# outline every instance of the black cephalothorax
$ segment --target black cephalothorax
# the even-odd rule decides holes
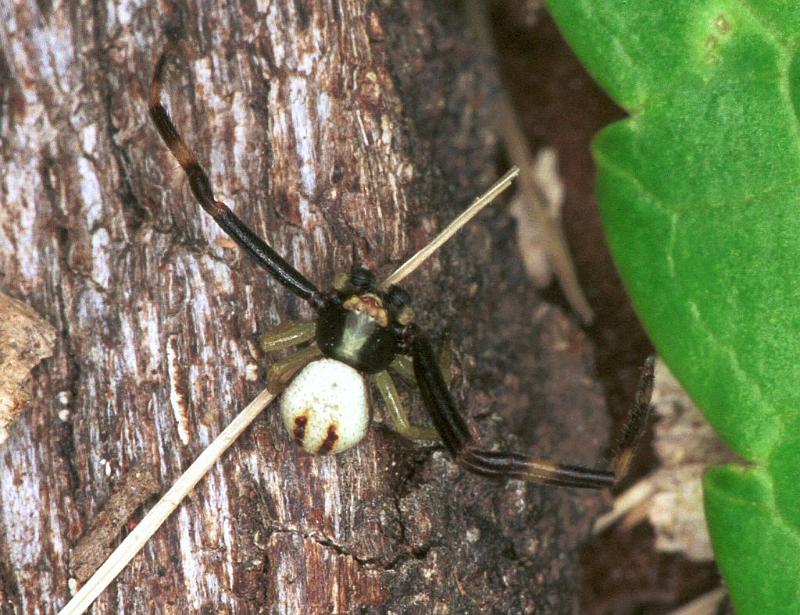
[[[413,317],[408,294],[401,288],[393,286],[384,292],[376,284],[372,272],[356,266],[349,277],[340,276],[335,289],[328,297],[319,311],[316,326],[316,341],[324,356],[336,359],[364,373],[373,374],[387,369],[398,354],[405,327]]]

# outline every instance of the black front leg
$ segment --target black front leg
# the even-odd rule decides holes
[[[257,263],[294,294],[307,301],[318,311],[324,304],[324,299],[314,284],[297,271],[249,228],[223,203],[215,200],[209,178],[181,137],[160,99],[163,79],[163,73],[170,47],[169,45],[162,53],[155,67],[149,94],[149,113],[161,137],[188,177],[191,190],[201,206],[238,245],[254,258]]]
[[[415,376],[426,407],[445,445],[453,456],[455,461],[471,472],[490,477],[522,480],[562,486],[599,489],[612,485],[615,481],[615,473],[578,466],[558,464],[512,452],[498,452],[479,449],[464,420],[460,415],[443,378],[431,346],[425,335],[412,325],[407,329],[406,342],[412,355]]]

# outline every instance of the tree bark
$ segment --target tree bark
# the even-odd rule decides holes
[[[34,370],[34,398],[0,450],[0,612],[53,613],[69,599],[70,551],[89,529],[119,481],[136,463],[150,463],[164,490],[262,386],[272,358],[258,354],[257,335],[288,318],[311,318],[311,311],[236,250],[191,197],[186,180],[148,120],[146,98],[152,68],[168,30],[179,30],[190,54],[172,61],[165,86],[167,107],[211,178],[216,194],[322,289],[355,261],[385,274],[418,249],[495,178],[495,137],[490,130],[496,81],[489,59],[481,55],[456,5],[428,0],[239,2],[199,3],[54,3],[43,1],[6,5],[0,25],[0,289],[32,306],[59,330],[55,355]],[[375,425],[361,446],[338,457],[311,457],[292,443],[273,407],[261,416],[97,602],[94,613],[572,613],[577,579],[576,546],[604,501],[601,496],[514,482],[494,482],[465,473],[441,449],[405,441],[387,427],[374,394]],[[589,377],[592,353],[573,321],[537,296],[523,273],[509,216],[498,208],[465,230],[408,281],[420,323],[437,338],[448,337],[456,358],[454,394],[482,441],[572,462],[598,463],[608,426],[599,389]],[[407,400],[419,422],[425,420],[416,390],[409,388]]]

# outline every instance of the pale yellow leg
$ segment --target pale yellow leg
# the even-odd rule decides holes
[[[313,339],[316,333],[316,325],[312,322],[290,321],[282,323],[266,333],[260,338],[259,343],[261,348],[265,353],[269,353],[291,347]]]
[[[283,390],[289,384],[296,374],[300,370],[312,361],[322,356],[322,353],[316,343],[313,344],[294,353],[272,365],[268,372],[268,389],[271,393],[276,394]]]
[[[396,431],[405,438],[420,440],[440,440],[439,435],[435,428],[417,426],[410,423],[408,416],[402,405],[399,395],[390,374],[384,370],[372,376],[373,381],[377,387],[385,403],[386,412]]]
[[[414,382],[415,378],[413,368],[413,364],[412,359],[408,356],[398,354],[390,365],[389,367],[407,381]]]
[[[411,382],[415,382],[412,358],[406,355],[397,355],[390,367],[402,377]],[[449,344],[445,344],[445,346],[440,353],[439,358],[439,366],[445,383],[449,385],[452,379],[451,367],[452,361],[452,352]]]

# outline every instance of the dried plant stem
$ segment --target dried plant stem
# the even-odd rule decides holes
[[[594,319],[594,314],[582,290],[560,223],[551,216],[545,204],[546,198],[537,182],[533,156],[529,148],[518,119],[507,97],[503,96],[500,106],[499,121],[499,129],[511,160],[520,167],[520,193],[525,209],[539,230],[544,242],[544,248],[548,256],[552,267],[567,300],[574,311],[585,325],[589,325]]]
[[[265,408],[274,400],[275,396],[265,389],[240,413],[198,457],[148,513],[136,527],[111,554],[103,564],[81,588],[64,608],[60,610],[59,615],[79,615],[85,612],[98,596],[116,577],[142,548],[169,516],[207,473],[213,465],[259,414]]]
[[[521,171],[515,165],[484,193],[480,196],[461,214],[446,227],[439,235],[423,248],[410,258],[384,281],[382,285],[385,289],[393,284],[397,284],[414,271],[428,258],[457,232],[497,198],[500,194],[508,188]]]
[[[707,615],[721,612],[720,608],[723,604],[727,597],[728,593],[725,587],[719,587],[704,594],[681,607],[670,612],[668,615]]]
[[[529,215],[540,232],[548,258],[565,296],[571,307],[585,325],[591,324],[594,319],[594,314],[580,286],[575,268],[560,223],[551,216],[546,205],[546,196],[537,182],[534,166],[535,161],[519,120],[507,94],[500,95],[498,130],[512,162],[520,168],[520,191],[523,203]],[[494,44],[485,12],[484,0],[467,0],[465,7],[468,21],[478,36],[480,43],[488,53],[494,53]]]
[[[645,478],[634,485],[622,493],[615,497],[612,509],[606,513],[597,518],[592,531],[593,535],[599,535],[613,525],[620,519],[624,517],[650,499],[656,491],[655,485],[649,480]]]

